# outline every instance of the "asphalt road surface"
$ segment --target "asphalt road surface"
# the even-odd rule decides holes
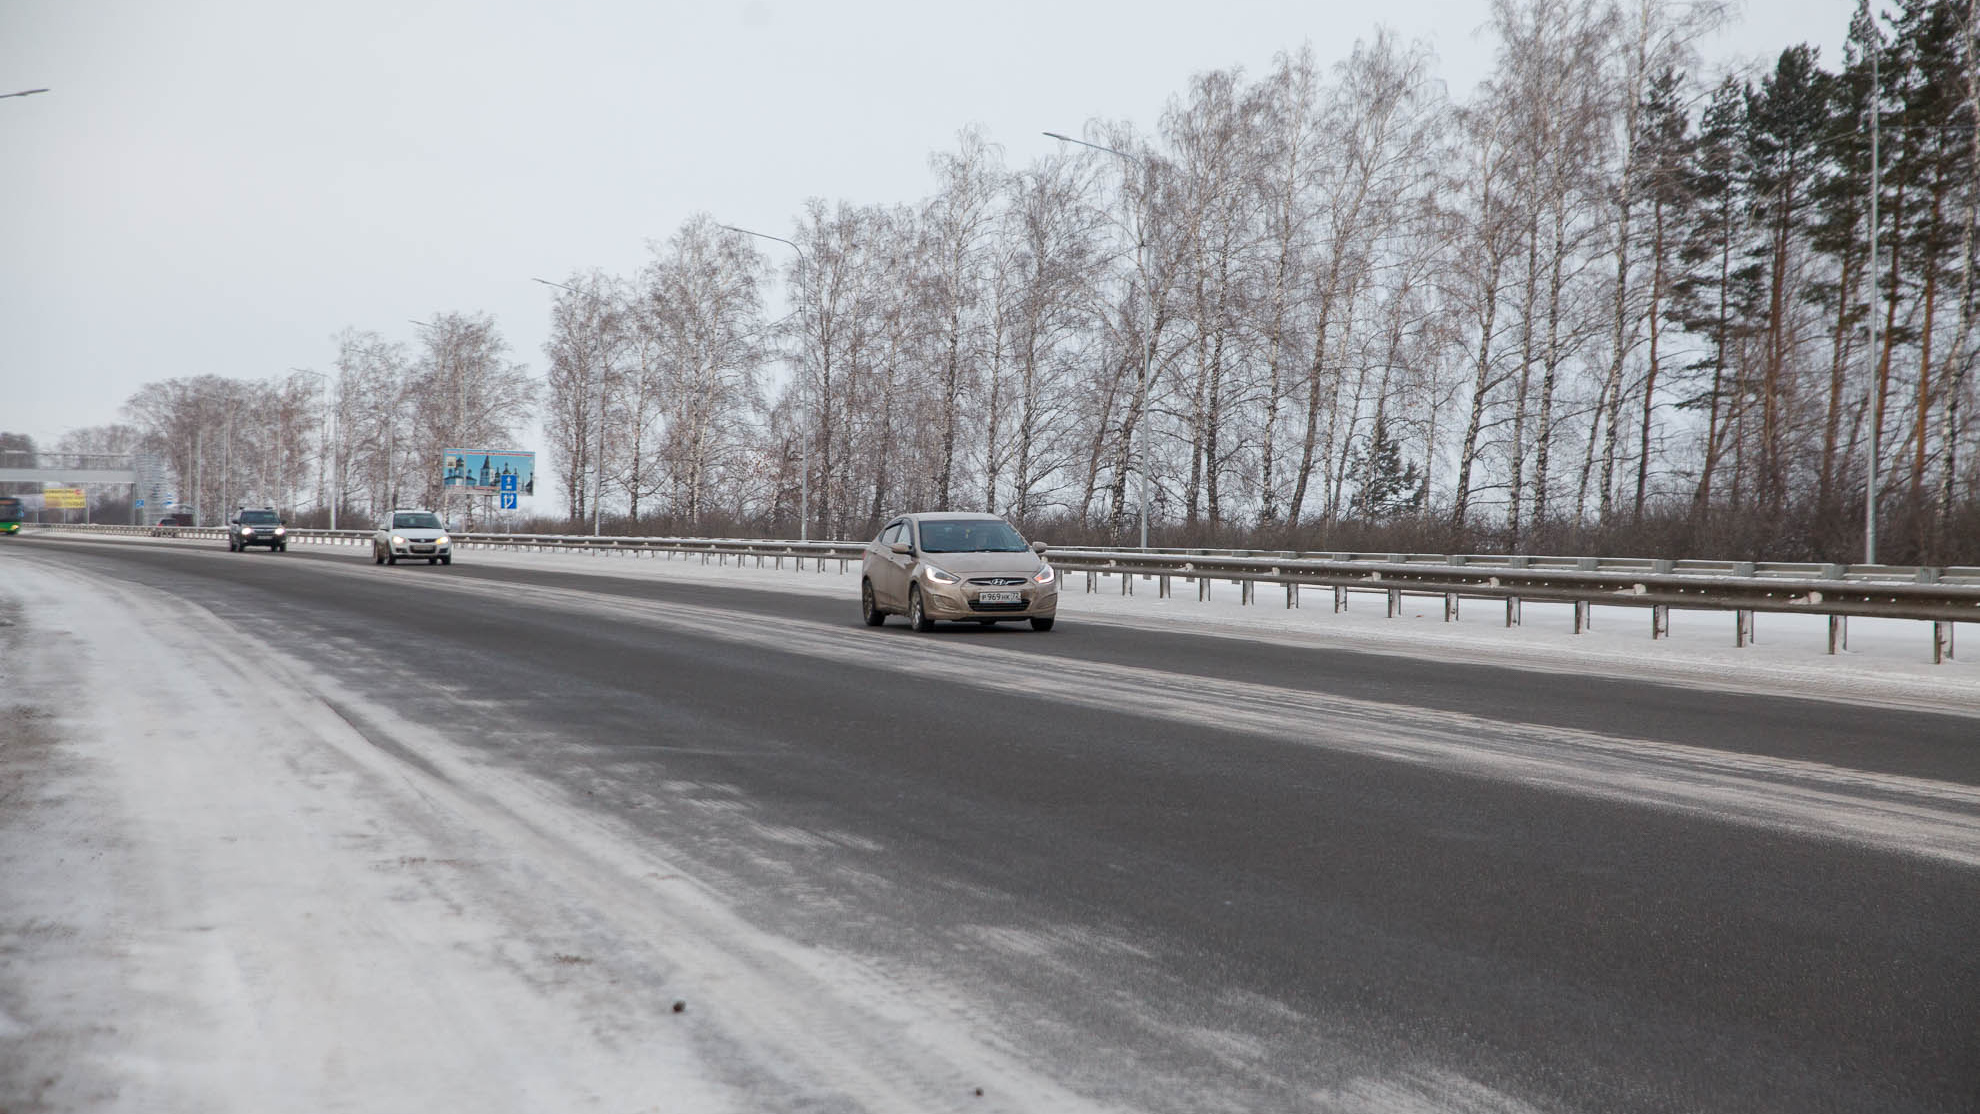
[[[490,762],[563,785],[665,846],[764,931],[860,956],[902,980],[955,988],[1017,1052],[1083,1094],[1142,1110],[1385,1108],[1623,1111],[1968,1111],[1980,1109],[1980,718],[1494,668],[1064,620],[1058,630],[862,628],[854,601],[673,581],[479,565],[371,567],[366,551],[300,546],[285,555],[38,537],[34,554],[214,611],[242,640],[306,649],[315,666],[409,723],[434,725]]]

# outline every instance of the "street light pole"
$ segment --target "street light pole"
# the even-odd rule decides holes
[[[606,370],[601,360],[598,396],[598,444],[594,469],[594,492],[593,499],[594,521],[594,537],[601,535],[602,523],[602,499],[604,479],[606,420]],[[595,293],[580,291],[563,284],[533,277],[533,281],[585,297],[590,304],[594,320],[598,317]]]
[[[1869,308],[1870,366],[1867,409],[1869,418],[1865,479],[1866,492],[1864,563],[1876,564],[1877,536],[1877,493],[1883,396],[1879,380],[1882,366],[1878,322],[1880,293],[1879,284],[1879,212],[1880,178],[1879,124],[1881,119],[1878,35],[1873,19],[1871,39],[1871,85],[1868,101],[1870,122],[1869,268],[1870,304]]]
[[[336,426],[336,407],[329,402],[330,378],[326,373],[312,370],[291,368],[292,371],[318,379],[324,386],[327,423],[320,419],[319,424],[320,432],[327,428],[329,432],[326,447],[319,453],[319,473],[321,477],[327,469],[334,478],[330,482],[322,484],[322,492],[329,505],[329,530],[337,530],[337,505],[340,500],[341,470],[341,461],[335,458],[341,455]],[[325,457],[333,458],[326,462]]]
[[[1138,508],[1140,549],[1148,549],[1149,479],[1147,453],[1148,433],[1145,427],[1148,394],[1152,387],[1152,364],[1154,344],[1155,312],[1153,290],[1145,264],[1146,231],[1145,194],[1142,208],[1137,211],[1136,270],[1140,277],[1145,305],[1146,326],[1143,335],[1141,376],[1136,391],[1135,431],[1139,440],[1139,453],[1132,437],[1129,446],[1130,455],[1138,465]],[[1044,135],[1062,142],[1076,144],[1111,154],[1133,163],[1143,171],[1145,190],[1148,162],[1140,156],[1047,130]]]
[[[801,410],[801,485],[800,540],[808,540],[808,526],[809,452],[811,416],[808,376],[800,369],[799,389]],[[800,301],[807,300],[808,283],[804,283],[804,276],[809,272],[808,262],[801,247],[792,241],[781,237],[723,224],[722,228],[745,235],[775,241],[791,247],[799,256],[801,287]]]

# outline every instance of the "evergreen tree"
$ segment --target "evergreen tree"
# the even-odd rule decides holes
[[[1378,413],[1367,442],[1358,456],[1356,472],[1360,479],[1360,487],[1354,501],[1353,510],[1358,517],[1369,519],[1386,519],[1417,512],[1421,509],[1426,491],[1417,464],[1404,461],[1400,440],[1390,434],[1386,418]]]
[[[1747,383],[1759,411],[1758,429],[1746,432],[1758,442],[1753,445],[1758,498],[1768,515],[1779,516],[1789,487],[1790,429],[1797,392],[1797,364],[1790,318],[1799,284],[1797,272],[1811,211],[1810,201],[1820,159],[1819,142],[1829,128],[1829,76],[1817,66],[1815,50],[1804,43],[1781,52],[1774,71],[1746,93],[1743,158],[1755,238],[1746,255],[1763,309],[1757,381]]]
[[[1683,408],[1706,411],[1703,453],[1693,497],[1693,516],[1702,517],[1712,505],[1714,483],[1727,449],[1739,445],[1733,431],[1743,418],[1744,343],[1754,335],[1762,308],[1757,268],[1748,259],[1751,204],[1743,147],[1749,91],[1744,84],[1728,77],[1714,92],[1702,116],[1699,135],[1684,175],[1680,273],[1673,283],[1668,318],[1702,345],[1700,355],[1684,367],[1691,390],[1679,403]],[[1740,470],[1735,465],[1733,503],[1738,506]]]

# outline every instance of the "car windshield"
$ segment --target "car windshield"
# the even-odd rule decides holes
[[[413,513],[398,513],[393,516],[392,529],[441,529],[440,522],[435,514],[428,512],[415,512]]]
[[[279,517],[275,512],[264,510],[243,510],[239,516],[239,522],[246,524],[275,524],[279,523]]]
[[[1016,530],[1001,520],[925,521],[920,526],[921,549],[929,553],[990,552],[1024,552],[1028,547]]]

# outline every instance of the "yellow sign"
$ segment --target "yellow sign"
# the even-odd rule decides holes
[[[86,504],[83,489],[70,487],[71,488],[45,488],[43,492],[44,505],[50,509],[86,509]]]

